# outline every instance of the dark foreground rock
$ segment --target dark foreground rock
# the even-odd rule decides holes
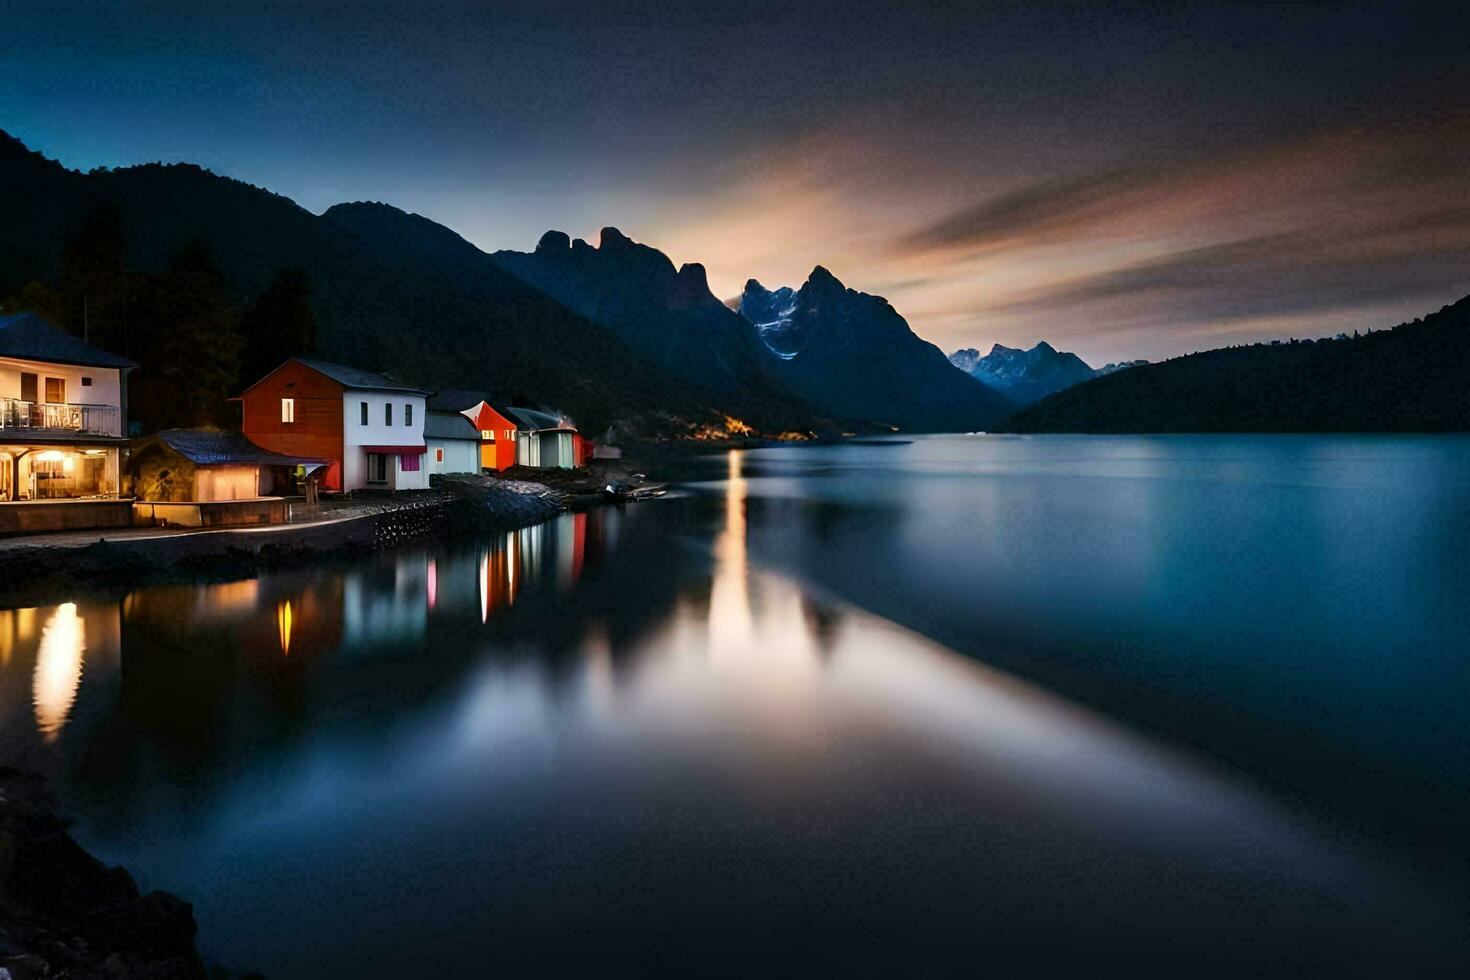
[[[194,980],[207,976],[195,944],[196,926],[189,903],[162,891],[141,894],[132,877],[121,867],[108,867],[84,851],[67,833],[40,778],[0,767],[0,969],[16,980],[93,980]]]

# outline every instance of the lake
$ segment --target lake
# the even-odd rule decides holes
[[[206,959],[272,977],[478,976],[505,969],[1046,974],[1453,975],[1470,964],[1470,554],[1470,439],[1286,437],[944,437],[732,452],[686,462],[680,491],[662,500],[565,516],[533,529],[235,583],[145,588],[116,603],[61,596],[49,607],[0,611],[0,761],[49,772],[83,846],[194,903]]]

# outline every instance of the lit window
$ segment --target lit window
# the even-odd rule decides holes
[[[294,409],[294,398],[281,398],[281,421],[284,423],[293,423],[295,414]]]
[[[481,430],[481,438],[485,441],[494,441],[495,437],[493,430]]]
[[[413,407],[412,403],[406,403],[404,407],[404,426],[413,426]]]
[[[393,422],[392,415],[392,403],[384,403],[384,410],[385,426],[392,426]]]
[[[435,453],[435,459],[436,463],[442,463],[444,458],[444,452],[442,448],[436,448]]]

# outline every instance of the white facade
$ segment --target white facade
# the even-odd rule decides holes
[[[117,444],[125,428],[121,370],[116,368],[56,363],[0,356],[0,501],[90,498],[116,496],[119,486],[120,453]]]
[[[0,427],[12,429],[24,424],[28,427],[41,428],[46,421],[62,423],[61,427],[92,435],[119,437],[123,435],[120,370],[115,368],[60,364],[0,357]],[[48,420],[44,407],[32,416],[30,405],[43,405],[49,403],[66,406],[68,410],[52,409]],[[34,390],[26,390],[33,382]]]
[[[480,473],[479,442],[474,440],[427,437],[426,442],[428,449],[426,456],[428,471],[432,474],[470,474]]]
[[[369,452],[363,447],[411,447],[418,450],[427,449],[423,433],[426,414],[425,395],[406,392],[384,392],[347,389],[343,396],[343,446],[342,473],[344,490],[367,489],[406,490],[428,488],[429,466],[425,453],[389,454],[384,462],[380,482],[370,470]],[[404,468],[405,455],[418,464],[416,470]]]

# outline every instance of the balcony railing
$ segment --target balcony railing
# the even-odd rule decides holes
[[[118,406],[68,403],[40,403],[11,398],[0,398],[0,431],[28,431],[37,435],[72,434],[115,436],[121,436],[120,415]]]

